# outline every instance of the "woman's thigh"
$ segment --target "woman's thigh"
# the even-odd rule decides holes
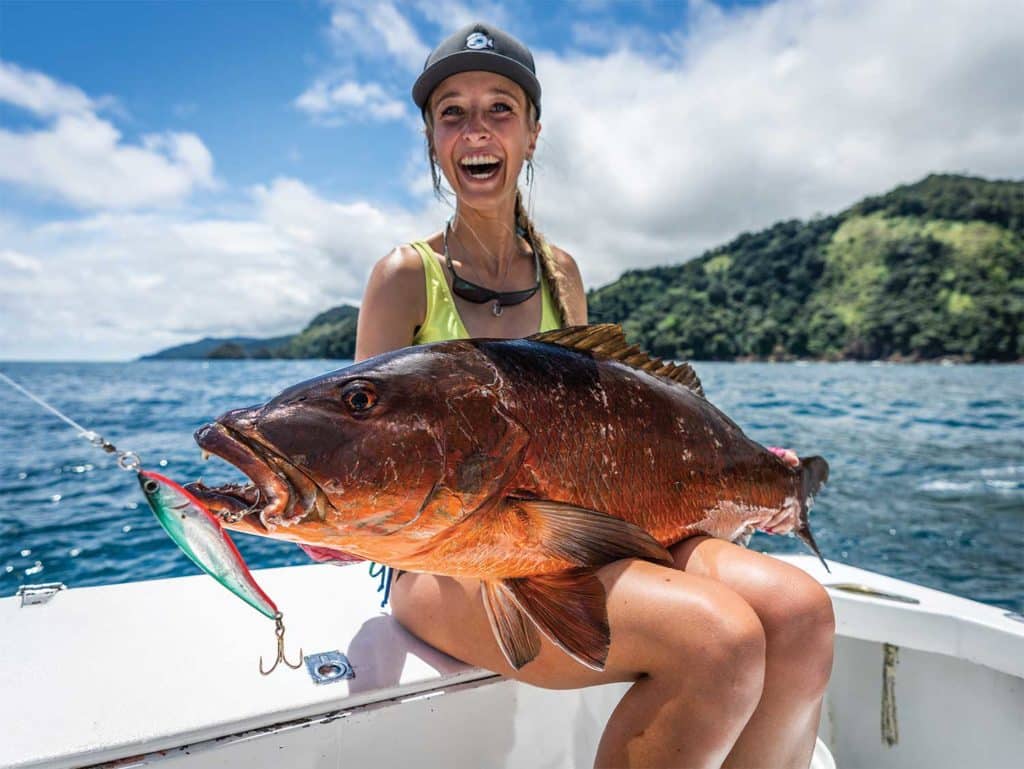
[[[392,589],[391,599],[394,617],[414,634],[439,649],[462,661],[546,688],[575,688],[618,681],[629,681],[653,672],[658,666],[674,666],[684,673],[685,668],[730,663],[729,655],[763,655],[764,634],[753,610],[735,591],[710,579],[631,558],[607,565],[597,572],[606,590],[611,643],[605,671],[593,671],[576,662],[543,636],[539,656],[516,672],[508,665],[496,642],[483,606],[479,581],[412,573],[403,574]]]

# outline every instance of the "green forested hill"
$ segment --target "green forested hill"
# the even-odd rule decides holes
[[[591,322],[622,322],[630,338],[658,356],[672,358],[731,360],[736,358],[923,359],[955,357],[971,361],[1013,361],[1024,356],[1024,182],[996,181],[953,175],[932,175],[921,181],[863,201],[834,216],[779,223],[761,232],[745,234],[684,264],[629,271],[617,280],[588,294]],[[357,308],[342,305],[320,314],[298,335],[270,340],[204,340],[200,346],[182,346],[150,357],[312,357],[351,358],[354,352]]]
[[[314,318],[305,329],[290,340],[281,357],[300,358],[322,358],[351,359],[354,355],[358,308],[346,305],[342,305],[323,312]]]
[[[589,293],[591,320],[622,322],[631,338],[660,357],[718,359],[779,357],[927,359],[948,356],[980,361],[1016,360],[1024,356],[1024,183],[935,174],[921,181],[863,201],[839,214],[805,222],[783,221],[761,232],[743,235],[682,265],[626,272],[618,281]]]
[[[206,338],[198,342],[172,347],[141,358],[144,360],[181,359],[312,358],[352,359],[354,350],[358,309],[348,305],[342,305],[318,314],[300,333],[268,339],[260,339],[244,337],[226,338]]]

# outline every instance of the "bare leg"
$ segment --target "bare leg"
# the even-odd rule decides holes
[[[412,632],[438,648],[465,661],[538,686],[550,688],[573,688],[617,681],[636,681],[611,716],[598,748],[596,767],[721,767],[760,699],[764,672],[764,634],[753,609],[732,590],[711,580],[645,562],[626,560],[606,566],[598,573],[608,592],[608,611],[613,640],[605,672],[587,670],[544,639],[540,656],[517,672],[510,669],[497,647],[483,609],[478,581],[408,574],[397,582],[391,594],[395,617]]]
[[[834,619],[830,597],[819,584],[800,570],[782,562],[724,541],[703,537],[694,537],[671,548],[676,564],[689,574],[700,575],[716,580],[736,591],[757,613],[766,635],[766,667],[763,693],[757,708],[723,766],[732,769],[770,767],[781,769],[806,769],[810,761],[819,722],[821,703],[831,670],[834,635]]]

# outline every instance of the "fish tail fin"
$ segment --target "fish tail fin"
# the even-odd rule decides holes
[[[827,481],[829,474],[829,465],[821,456],[800,457],[801,488],[800,505],[798,524],[794,532],[812,551],[820,559],[829,574],[830,570],[814,538],[809,525],[808,515],[813,503],[813,497]]]

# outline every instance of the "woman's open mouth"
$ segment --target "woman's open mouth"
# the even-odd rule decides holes
[[[311,513],[322,519],[331,505],[319,486],[288,460],[244,434],[220,422],[215,422],[204,426],[196,432],[195,438],[205,455],[215,455],[229,462],[247,475],[251,482],[246,484],[227,484],[217,487],[207,487],[199,481],[186,485],[186,489],[192,493],[216,515],[229,524],[257,515],[264,528],[271,529],[279,525],[288,526],[299,522]]]
[[[477,180],[484,180],[489,179],[495,175],[499,170],[502,164],[501,160],[495,156],[490,154],[474,154],[463,158],[458,162],[459,167],[463,174],[472,179]]]

